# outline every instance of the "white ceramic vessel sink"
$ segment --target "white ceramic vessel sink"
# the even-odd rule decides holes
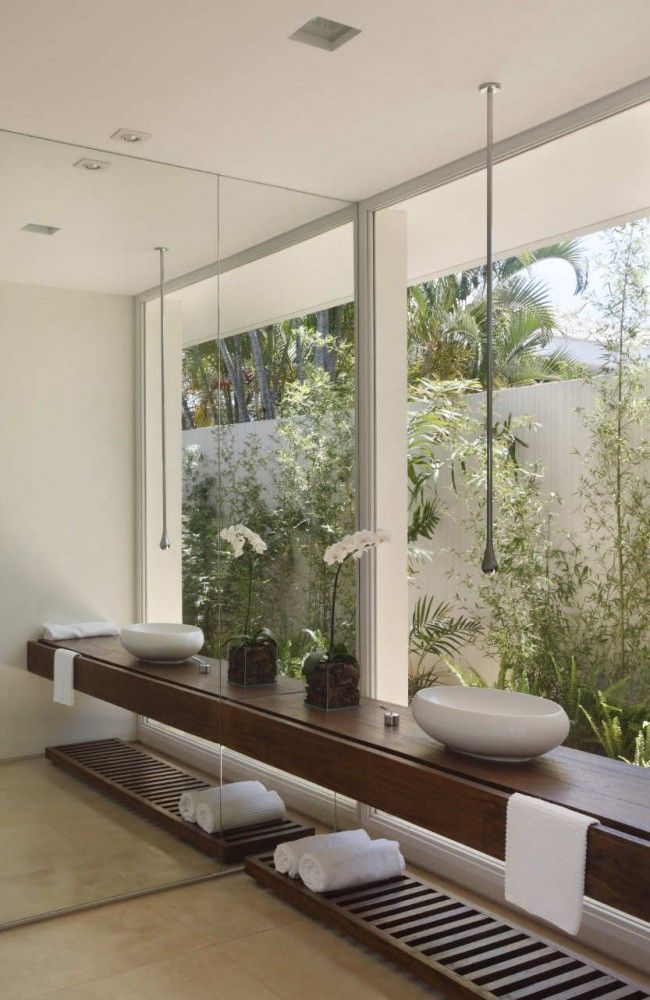
[[[181,662],[198,653],[204,643],[204,636],[202,630],[195,626],[171,623],[138,623],[124,627],[121,632],[121,641],[128,652],[142,660],[157,662]]]
[[[550,700],[526,694],[496,689],[447,686],[439,686],[418,691],[412,704],[413,717],[423,731],[452,750],[483,759],[511,762],[529,760],[559,746],[567,737],[569,730],[569,720],[563,708]]]

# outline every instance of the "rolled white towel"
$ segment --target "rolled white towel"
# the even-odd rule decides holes
[[[49,641],[60,641],[68,639],[118,635],[118,628],[110,621],[97,621],[95,622],[65,623],[43,623],[43,629],[42,638]]]
[[[365,830],[358,829],[301,838],[294,841],[282,843],[277,846],[274,853],[274,864],[277,871],[288,875],[293,878],[298,877],[300,861],[305,854],[316,854],[326,850],[370,843],[370,838]]]
[[[260,781],[250,781],[235,782],[231,784],[206,788],[190,789],[181,794],[179,802],[179,810],[184,820],[195,824],[197,807],[202,802],[220,802],[222,797],[231,798],[265,792],[266,788]]]
[[[286,815],[284,803],[275,791],[265,791],[249,795],[232,796],[200,803],[196,811],[196,822],[205,832],[210,833],[284,819]]]
[[[378,839],[365,844],[330,849],[319,853],[303,855],[299,867],[299,874],[305,885],[312,891],[320,893],[362,885],[402,875],[405,869],[405,861],[400,851],[398,842],[384,839]]]

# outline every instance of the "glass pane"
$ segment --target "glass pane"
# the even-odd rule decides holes
[[[570,720],[569,746],[636,764],[648,762],[650,598],[647,569],[650,348],[650,222],[636,211],[647,182],[647,158],[642,151],[649,115],[647,107],[630,111],[497,166],[495,170],[495,502],[498,573],[488,578],[479,571],[485,540],[485,390],[486,276],[483,261],[485,176],[474,175],[397,206],[408,218],[407,339],[410,605],[409,694],[439,683],[497,686],[550,698],[563,706]],[[604,161],[607,147],[625,152],[622,174],[611,175]],[[622,216],[620,225],[599,225],[598,218]]]
[[[0,883],[0,925],[218,871],[220,866],[203,853],[56,767],[40,755],[46,747],[113,738],[134,743],[137,717],[108,703],[76,694],[74,706],[52,705],[52,684],[24,671],[25,640],[36,637],[42,622],[89,622],[110,618],[119,628],[136,621],[135,566],[135,296],[158,284],[158,245],[168,245],[167,277],[170,281],[216,257],[216,179],[209,175],[19,135],[0,133],[0,181],[4,195],[0,212],[0,320],[3,340],[2,397],[12,410],[13,429],[2,445],[4,478],[2,516],[6,519],[0,576],[11,595],[2,627],[2,702],[6,710],[0,722],[0,797],[2,804]],[[143,562],[150,584],[149,619],[180,622],[180,476],[168,475],[171,550],[163,554],[158,547],[161,531],[160,395],[148,399],[149,487],[146,551]],[[175,379],[178,420],[168,422],[168,452],[180,449],[180,345],[175,372],[172,358],[167,371],[169,403]],[[146,316],[147,362],[160,364],[157,302],[150,302]],[[169,304],[167,349],[179,335],[178,320]]]
[[[174,293],[185,316],[182,400],[183,477],[183,620],[200,623],[206,638],[205,654],[221,662],[222,693],[230,700],[279,711],[278,694],[301,707],[306,694],[301,662],[309,651],[328,643],[332,573],[323,560],[324,550],[337,536],[355,530],[355,444],[353,226],[339,217],[344,203],[276,188],[221,178],[219,202],[219,266],[215,273]],[[337,640],[355,649],[356,580],[352,565],[342,577],[337,605]],[[224,748],[224,780],[228,782],[255,773],[255,762],[247,759],[245,766]],[[331,828],[334,824],[334,798],[328,796],[328,818],[320,811],[317,820]],[[275,788],[273,774],[257,769],[267,789]]]

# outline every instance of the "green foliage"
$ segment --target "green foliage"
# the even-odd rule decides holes
[[[334,383],[342,376],[349,376],[353,360],[354,326],[354,305],[352,302],[218,340],[213,340],[186,348],[183,353],[182,413],[184,429],[276,418],[291,387],[304,382],[308,366],[321,368]]]
[[[644,721],[634,741],[634,754],[632,760],[624,757],[622,759],[637,766],[646,767],[650,767],[650,721]]]
[[[580,241],[565,241],[534,251],[529,251],[496,263],[494,269],[494,383],[496,387],[522,385],[543,381],[577,377],[585,372],[564,351],[544,352],[559,324],[552,306],[548,289],[534,274],[534,266],[539,260],[554,259],[565,261],[573,271],[578,292],[586,287],[587,265]],[[482,267],[443,277],[408,289],[409,381],[412,385],[424,376],[443,380],[478,380],[485,386],[485,368],[487,328],[486,292],[486,268]]]
[[[444,655],[450,656],[458,652],[464,644],[474,639],[481,631],[481,624],[478,619],[462,615],[454,615],[452,604],[440,601],[434,608],[434,597],[421,596],[416,602],[413,612],[409,637],[409,648],[417,657],[417,667],[421,667],[426,656],[440,657]]]
[[[277,423],[272,453],[263,453],[257,436],[249,433],[236,447],[233,429],[218,429],[219,472],[189,453],[185,463],[183,515],[183,586],[184,620],[199,623],[206,636],[206,651],[217,657],[231,637],[239,635],[248,598],[249,568],[245,559],[234,559],[228,546],[219,539],[220,528],[240,521],[259,534],[269,545],[265,558],[257,561],[252,581],[251,635],[269,627],[278,646],[280,669],[297,677],[304,655],[313,647],[315,630],[327,633],[331,575],[322,553],[331,540],[354,529],[354,482],[353,379],[342,361],[342,372],[334,382],[326,370],[306,363],[303,381],[288,386]],[[354,649],[356,593],[354,569],[347,565],[341,575],[338,605],[341,637]]]
[[[605,375],[595,380],[595,405],[581,415],[590,435],[590,445],[582,457],[584,470],[579,489],[585,528],[590,538],[589,560],[591,571],[586,584],[589,629],[594,639],[592,653],[601,685],[626,677],[629,696],[650,699],[650,573],[647,566],[650,541],[650,438],[647,433],[650,420],[650,368],[638,349],[648,343],[647,334],[650,266],[649,225],[635,223],[609,231],[604,267],[609,278],[605,292],[595,301],[603,324],[601,335]]]

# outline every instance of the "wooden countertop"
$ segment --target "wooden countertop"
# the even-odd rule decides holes
[[[212,659],[212,673],[200,674],[195,664],[168,665],[144,663],[130,656],[115,637],[56,642],[28,642],[27,664],[29,671],[51,680],[56,645],[75,650],[75,689],[224,746],[350,797],[497,858],[505,856],[506,807],[509,795],[516,791],[592,815],[600,821],[589,829],[585,891],[588,896],[650,921],[650,770],[561,747],[527,764],[505,765],[456,756],[421,732],[406,706],[388,706],[400,712],[400,727],[384,727],[381,703],[364,698],[358,708],[328,713],[305,706],[303,681],[280,677],[274,688],[240,688],[227,683],[226,664]]]
[[[194,664],[170,665],[145,663],[131,656],[116,638],[101,637],[45,644],[72,649],[82,655],[193,691],[255,707],[259,710],[423,764],[432,765],[448,773],[476,780],[508,793],[518,792],[547,800],[594,816],[607,825],[650,840],[650,769],[632,767],[622,762],[562,747],[526,764],[497,764],[464,757],[450,752],[420,730],[407,707],[363,698],[359,708],[329,713],[310,708],[304,702],[304,683],[300,680],[280,676],[276,687],[242,688],[228,683],[226,663],[211,659],[211,674],[200,674]],[[401,714],[399,727],[386,727],[383,723],[383,704]]]

